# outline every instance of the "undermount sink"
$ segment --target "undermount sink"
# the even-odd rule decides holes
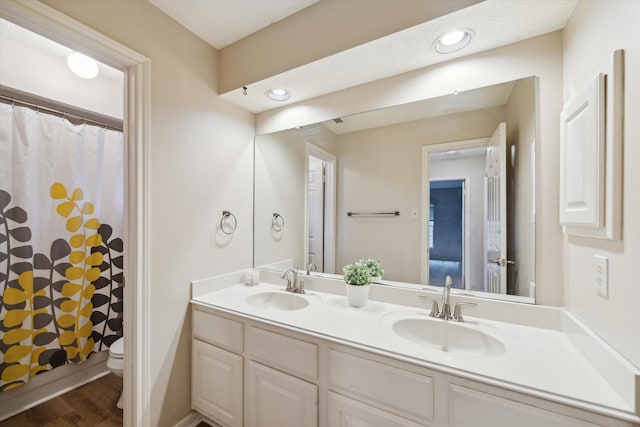
[[[286,311],[291,311],[303,309],[309,304],[308,300],[301,296],[293,293],[282,291],[269,291],[255,294],[247,297],[246,302],[253,306],[264,309],[270,309]]]
[[[392,326],[393,331],[403,338],[418,344],[441,351],[451,353],[463,353],[484,356],[496,356],[505,352],[505,345],[497,339],[481,331],[449,321],[423,318],[406,318],[395,321]]]

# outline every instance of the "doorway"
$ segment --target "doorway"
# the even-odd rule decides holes
[[[0,13],[4,19],[59,43],[72,46],[124,73],[124,134],[126,150],[125,157],[125,213],[127,224],[125,247],[129,248],[123,263],[128,285],[124,289],[124,298],[129,302],[124,307],[124,317],[128,319],[124,326],[125,346],[128,355],[125,361],[125,370],[129,373],[124,379],[125,401],[124,421],[126,425],[149,425],[150,376],[149,367],[143,362],[148,359],[150,326],[141,320],[149,316],[149,229],[149,138],[150,62],[148,58],[97,32],[40,2],[0,2]]]
[[[466,201],[467,193],[466,188],[468,177],[461,178],[441,179],[434,179],[430,181],[429,226],[429,283],[435,286],[441,286],[445,284],[446,277],[451,276],[453,288],[465,289],[465,249],[467,245],[466,239],[467,235],[466,231],[467,217]]]

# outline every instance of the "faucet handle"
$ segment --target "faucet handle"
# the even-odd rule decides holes
[[[454,308],[453,319],[459,322],[464,322],[464,319],[462,315],[461,306],[466,305],[474,307],[478,306],[477,305],[477,303],[467,302],[457,302]]]
[[[432,317],[438,317],[440,314],[439,306],[438,304],[438,300],[435,298],[430,297],[423,295],[419,295],[419,299],[423,299],[428,300],[432,302],[432,305],[429,316]]]

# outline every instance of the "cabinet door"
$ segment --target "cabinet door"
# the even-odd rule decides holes
[[[192,407],[204,415],[228,427],[243,427],[243,361],[242,357],[198,340],[193,340],[192,369]]]
[[[353,427],[422,427],[418,424],[413,422],[365,404],[329,391],[328,408],[328,426]]]
[[[246,396],[248,408],[247,415],[247,427],[317,427],[318,412],[317,405],[317,386],[249,360],[247,364],[247,373]]]

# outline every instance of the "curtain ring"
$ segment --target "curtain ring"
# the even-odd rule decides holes
[[[279,232],[283,230],[285,224],[284,219],[279,213],[273,213],[272,224],[271,222],[271,227],[273,231]]]
[[[234,214],[233,214],[229,211],[223,211],[222,216],[220,220],[219,226],[223,233],[228,235],[232,235],[235,231],[237,227],[237,220]],[[229,225],[225,230],[225,226],[226,222],[225,219],[226,219],[231,217],[233,225]]]

